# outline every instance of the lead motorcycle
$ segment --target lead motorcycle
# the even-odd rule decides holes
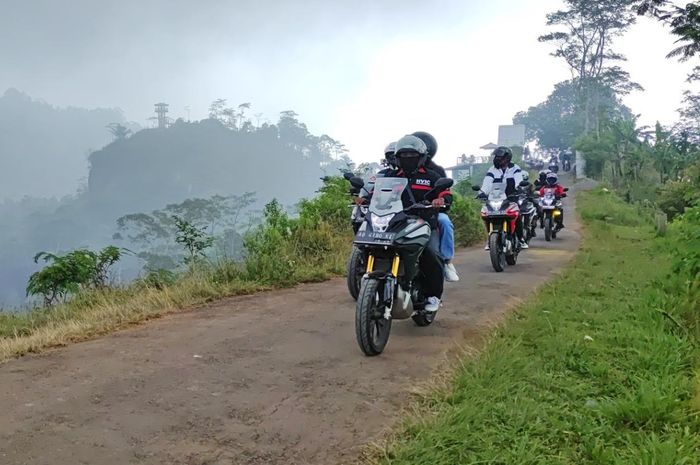
[[[509,265],[515,265],[520,251],[519,242],[517,238],[516,223],[519,219],[520,211],[518,204],[507,197],[504,191],[497,189],[493,189],[486,199],[481,199],[484,204],[481,210],[481,216],[488,226],[489,232],[488,240],[490,259],[495,272],[502,272]],[[475,185],[471,188],[476,191],[480,191],[480,186]],[[527,180],[520,183],[522,187],[528,185]]]
[[[555,239],[557,234],[561,228],[558,225],[557,218],[562,215],[562,203],[561,199],[567,196],[566,192],[560,196],[555,196],[555,188],[545,187],[543,195],[540,197],[539,202],[543,217],[542,219],[544,231],[545,240],[548,241]],[[568,187],[563,190],[568,192]]]
[[[428,326],[434,321],[437,312],[425,312],[426,297],[423,292],[423,275],[419,268],[420,257],[430,240],[432,229],[429,222],[419,216],[422,211],[435,210],[429,202],[404,207],[403,197],[409,182],[406,178],[377,178],[366,217],[355,237],[354,244],[361,251],[367,264],[356,306],[355,328],[358,345],[365,355],[374,356],[382,353],[388,341],[393,319],[411,319],[419,326]],[[432,190],[425,194],[426,201],[433,199],[453,185],[453,179],[440,178]]]

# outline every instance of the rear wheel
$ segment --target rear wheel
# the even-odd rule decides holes
[[[352,252],[348,261],[347,270],[347,284],[348,290],[353,299],[357,300],[359,294],[362,281],[365,271],[365,265],[364,252],[357,247],[353,247]]]
[[[363,353],[367,356],[374,356],[380,354],[384,349],[388,340],[390,332],[392,320],[384,318],[384,309],[381,304],[382,300],[380,292],[383,283],[379,280],[370,278],[364,281],[360,290],[356,306],[356,316],[355,320],[356,334],[358,344]]]
[[[508,265],[515,265],[517,262],[518,251],[514,249],[511,255],[505,255],[505,260]],[[514,240],[518,240],[516,239],[514,238]]]
[[[552,237],[552,220],[551,216],[547,216],[544,221],[544,230],[545,240],[547,241],[551,241]]]
[[[499,238],[501,233],[491,233],[489,236],[490,259],[493,267],[496,272],[502,272],[505,267],[505,255],[502,249]]]

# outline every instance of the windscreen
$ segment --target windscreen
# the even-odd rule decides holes
[[[374,189],[369,209],[372,214],[379,216],[384,216],[390,214],[394,214],[403,211],[404,208],[402,200],[402,195],[407,186],[408,179],[404,178],[398,178],[378,177],[375,182]]]

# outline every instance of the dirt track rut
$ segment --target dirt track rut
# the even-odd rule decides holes
[[[427,328],[416,328],[410,320],[395,322],[385,354],[371,359],[361,355],[354,338],[354,305],[341,279],[246,297],[226,299],[207,307],[171,316],[102,338],[10,362],[0,366],[0,465],[248,464],[328,464],[355,461],[359,447],[387,426],[415,383],[426,380],[451,346],[473,343],[501,317],[507,305],[512,304],[552,276],[572,257],[579,243],[576,220],[569,205],[566,229],[555,242],[545,243],[541,234],[521,256],[516,267],[497,274],[492,271],[487,255],[480,247],[461,250],[455,260],[462,281],[447,284],[444,306],[435,324]]]

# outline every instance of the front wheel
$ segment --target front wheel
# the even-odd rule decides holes
[[[347,265],[347,285],[349,293],[354,300],[358,298],[362,281],[365,271],[365,265],[364,252],[356,247],[354,246]]]
[[[364,281],[360,290],[356,306],[356,315],[355,322],[356,336],[358,344],[363,353],[367,356],[375,356],[380,354],[384,349],[388,341],[391,328],[392,320],[384,318],[384,308],[382,305],[383,300],[380,291],[383,287],[383,282],[377,279],[369,278]]]
[[[547,216],[544,221],[545,221],[544,227],[545,239],[547,241],[551,241],[552,237],[552,233],[553,229],[552,224],[552,220],[551,216]]]
[[[491,262],[493,267],[496,272],[502,272],[505,268],[505,255],[502,249],[499,238],[501,233],[491,233],[489,236],[489,249]]]

